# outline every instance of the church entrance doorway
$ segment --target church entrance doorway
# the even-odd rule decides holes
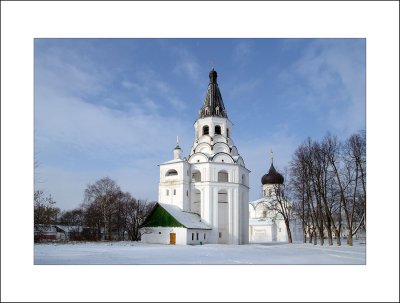
[[[170,244],[175,245],[176,243],[176,233],[170,233]]]

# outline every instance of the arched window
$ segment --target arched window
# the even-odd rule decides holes
[[[203,126],[203,135],[208,135],[209,133],[209,126]]]
[[[165,176],[169,177],[167,176],[173,176],[178,175],[178,172],[176,170],[172,169],[171,169],[167,171]]]
[[[222,171],[218,172],[218,182],[228,182],[228,173],[225,171]]]
[[[196,170],[197,171],[193,171],[192,174],[192,182],[200,182],[201,180],[201,175],[200,171]]]
[[[215,134],[218,135],[216,134],[221,135],[221,128],[218,124],[216,127],[215,125]]]
[[[229,129],[227,127],[227,136],[229,139]]]

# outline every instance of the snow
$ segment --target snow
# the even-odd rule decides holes
[[[168,161],[161,164],[161,165],[175,163],[182,162],[185,160],[181,159],[175,159]]]
[[[34,265],[51,264],[121,264],[125,265],[132,264],[366,264],[366,246],[364,241],[356,240],[354,246],[343,245],[339,246],[318,245],[298,243],[271,243],[240,245],[233,245],[211,244],[192,246],[187,246],[152,244],[148,244],[137,242],[107,242],[34,244]]]
[[[187,228],[190,229],[211,229],[209,226],[202,222],[200,216],[197,214],[189,212],[185,212],[180,209],[179,207],[173,205],[161,203],[158,204],[163,208],[179,222]]]

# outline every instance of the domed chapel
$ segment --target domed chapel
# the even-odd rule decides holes
[[[283,190],[284,177],[276,170],[273,164],[272,150],[271,152],[271,164],[268,173],[261,178],[262,189],[261,198],[249,202],[249,241],[258,243],[265,242],[288,242],[288,237],[287,228],[282,216],[273,205],[276,204],[277,199],[276,195],[279,195],[281,190]],[[301,222],[293,218],[289,219],[289,225],[293,241],[297,241],[302,240],[302,229]]]
[[[205,97],[194,126],[194,142],[187,157],[182,157],[183,152],[177,139],[176,145],[173,151],[173,159],[160,165],[160,176],[158,202],[141,226],[141,241],[148,243],[181,244],[203,244],[207,243],[222,244],[247,244],[249,240],[249,170],[245,167],[245,163],[233,141],[233,125],[228,116],[217,81],[217,73],[213,67],[209,74],[209,83]]]

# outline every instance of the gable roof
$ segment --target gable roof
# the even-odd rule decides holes
[[[212,229],[209,226],[202,222],[201,223],[201,218],[198,214],[189,212],[182,211],[179,207],[172,205],[161,203],[156,203],[153,209],[148,216],[141,226],[142,227],[158,227],[154,225],[166,227],[184,227],[190,229]],[[160,207],[170,218],[166,217],[162,218],[159,217]],[[166,226],[167,221],[169,224]]]

